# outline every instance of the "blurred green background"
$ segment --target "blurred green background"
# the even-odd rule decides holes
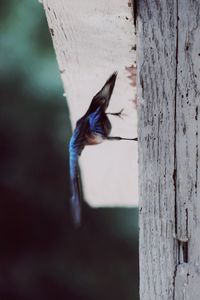
[[[111,299],[138,300],[138,242],[137,209],[118,208],[108,209],[92,209],[84,203],[83,212],[83,223],[80,229],[74,230],[69,213],[69,188],[67,143],[71,133],[67,104],[65,100],[50,36],[42,6],[36,0],[6,1],[0,1],[0,97],[1,101],[0,112],[0,263],[0,300],[19,300],[36,300],[90,300]]]

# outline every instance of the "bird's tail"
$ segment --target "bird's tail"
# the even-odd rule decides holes
[[[70,170],[71,190],[71,196],[70,201],[71,213],[74,224],[78,227],[80,225],[81,221],[81,192],[80,185],[79,172],[78,168],[77,155],[74,155],[74,153],[71,153],[70,156]]]
[[[77,177],[72,179],[71,184],[72,190],[72,194],[70,199],[71,205],[71,214],[73,219],[74,225],[78,227],[80,225],[81,221],[81,207],[80,190],[80,185],[79,178],[77,175]]]

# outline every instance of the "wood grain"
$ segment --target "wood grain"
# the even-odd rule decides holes
[[[177,194],[176,198],[177,216],[177,239],[180,241],[178,246],[178,258],[177,279],[175,283],[175,299],[199,299],[200,291],[200,244],[199,240],[200,232],[200,221],[199,170],[199,127],[200,123],[199,118],[200,88],[200,30],[199,15],[200,1],[179,1],[178,4],[178,51],[177,74],[177,90],[176,113],[176,139],[177,181],[176,190]]]
[[[198,165],[199,159],[198,147],[199,143],[199,100],[200,86],[199,81],[200,59],[199,55],[200,45],[199,9],[200,5],[199,1],[172,1],[156,1],[140,0],[138,4],[137,32],[138,36],[138,90],[139,106],[138,110],[139,162],[140,232],[140,296],[142,300],[171,299],[185,299],[198,300],[200,293],[200,275],[199,263],[200,247],[199,238],[200,234],[199,171]]]

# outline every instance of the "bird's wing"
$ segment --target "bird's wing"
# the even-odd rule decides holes
[[[105,111],[109,104],[113,91],[115,84],[115,83],[117,76],[117,72],[114,72],[108,79],[100,91],[94,96],[88,109],[86,113],[88,115],[96,111],[96,109],[100,106],[102,107],[104,111]]]
[[[77,126],[70,140],[69,147],[69,163],[70,171],[71,191],[71,196],[70,200],[71,204],[71,209],[72,217],[74,221],[75,225],[79,226],[81,219],[81,198],[80,183],[78,165],[78,157],[81,153],[84,147],[84,138],[79,126]]]
[[[97,133],[103,135],[103,130],[100,119],[101,120],[102,109],[100,106],[96,111],[90,114],[88,118],[89,120],[89,128],[91,132]]]

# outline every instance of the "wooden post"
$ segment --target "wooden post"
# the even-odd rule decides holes
[[[168,300],[173,299],[180,300],[184,299],[196,300],[200,299],[200,197],[199,150],[199,131],[200,127],[199,116],[200,90],[200,2],[189,0],[167,0],[161,1],[139,0],[137,13],[138,57],[138,96],[139,100],[138,117],[139,155],[140,241],[140,300]]]
[[[132,7],[131,0],[41,0],[43,5],[51,34],[61,76],[66,94],[73,128],[80,117],[86,112],[93,97],[100,89],[111,74],[116,70],[118,74],[116,83],[108,109],[109,112],[117,112],[124,108],[124,115],[123,119],[111,116],[112,128],[112,136],[137,137],[137,112],[135,108],[135,63],[136,57],[135,32],[133,24]],[[108,206],[117,205],[132,206],[138,204],[137,143],[116,141],[112,142],[107,141],[97,146],[85,148],[79,159],[84,197],[92,206]]]

